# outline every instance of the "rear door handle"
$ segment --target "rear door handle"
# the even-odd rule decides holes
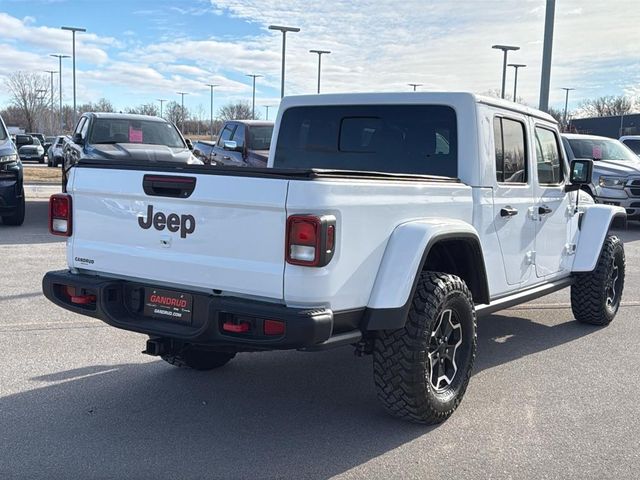
[[[518,210],[517,209],[510,206],[504,206],[500,211],[501,218],[502,217],[510,217],[514,216],[518,214]]]
[[[538,214],[541,215],[547,215],[551,213],[552,213],[552,209],[550,208],[546,205],[543,205],[538,208]]]
[[[229,160],[232,158],[229,156],[223,156],[223,158],[222,156],[223,160]]]

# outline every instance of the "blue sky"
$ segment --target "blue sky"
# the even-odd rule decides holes
[[[425,90],[467,90],[480,93],[500,87],[501,55],[490,47],[495,43],[518,44],[522,49],[511,56],[510,61],[528,64],[519,74],[519,95],[529,104],[537,106],[542,52],[544,0],[458,0],[454,1],[406,0],[389,8],[390,3],[377,0],[326,0],[322,3],[299,0],[0,0],[0,76],[16,70],[39,71],[57,68],[57,60],[48,57],[49,52],[71,53],[71,33],[58,30],[61,25],[85,26],[87,33],[78,35],[78,102],[108,98],[118,109],[163,98],[178,101],[177,90],[188,91],[184,103],[194,112],[201,107],[208,118],[209,90],[204,83],[217,83],[216,105],[251,98],[250,72],[265,75],[257,81],[257,105],[278,105],[280,74],[280,34],[266,29],[270,23],[300,26],[302,32],[288,35],[287,94],[315,93],[317,57],[307,52],[310,48],[332,50],[323,60],[323,92],[408,90],[407,83],[422,83]],[[560,108],[564,99],[561,87],[573,87],[570,108],[585,98],[603,95],[640,94],[640,17],[635,0],[600,1],[558,0],[550,104]],[[71,61],[64,61],[63,92],[66,104],[71,102]],[[0,83],[0,106],[8,102],[7,90]],[[510,71],[507,90],[511,92],[513,79]]]

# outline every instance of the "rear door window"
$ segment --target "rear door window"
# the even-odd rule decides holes
[[[312,106],[291,108],[285,111],[281,121],[274,159],[274,167],[279,168],[327,169],[434,175],[457,178],[457,123],[455,111],[451,107],[438,105],[345,105],[341,106]]]
[[[527,173],[526,135],[525,127],[523,123],[519,121],[507,118],[496,117],[494,120],[494,129],[496,168],[496,178],[499,183],[526,183],[528,177]]]

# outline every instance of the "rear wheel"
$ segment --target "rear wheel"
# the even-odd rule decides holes
[[[191,345],[185,345],[179,348],[176,348],[162,355],[161,358],[168,363],[177,367],[186,368],[190,368],[203,371],[215,369],[223,366],[235,357],[236,353],[222,352],[209,350]]]
[[[24,223],[26,206],[25,205],[25,199],[24,190],[23,188],[21,197],[18,201],[18,204],[14,213],[10,215],[3,216],[2,218],[4,225],[19,226]]]
[[[394,416],[417,423],[434,424],[446,420],[454,411],[462,400],[469,381],[476,351],[476,317],[471,294],[463,280],[456,276],[442,273],[426,272],[421,274],[404,328],[379,332],[374,345],[374,376],[378,398],[388,412]]]
[[[571,288],[571,302],[573,315],[579,322],[597,325],[608,325],[614,318],[619,308],[624,287],[625,269],[625,256],[622,242],[617,236],[606,236],[595,270],[591,272],[576,274],[575,281]]]

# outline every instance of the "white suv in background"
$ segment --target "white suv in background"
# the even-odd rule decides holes
[[[640,220],[640,158],[618,140],[606,137],[577,134],[563,134],[563,143],[569,160],[588,158],[594,160],[591,185],[582,187],[598,203],[624,207],[629,220]]]

